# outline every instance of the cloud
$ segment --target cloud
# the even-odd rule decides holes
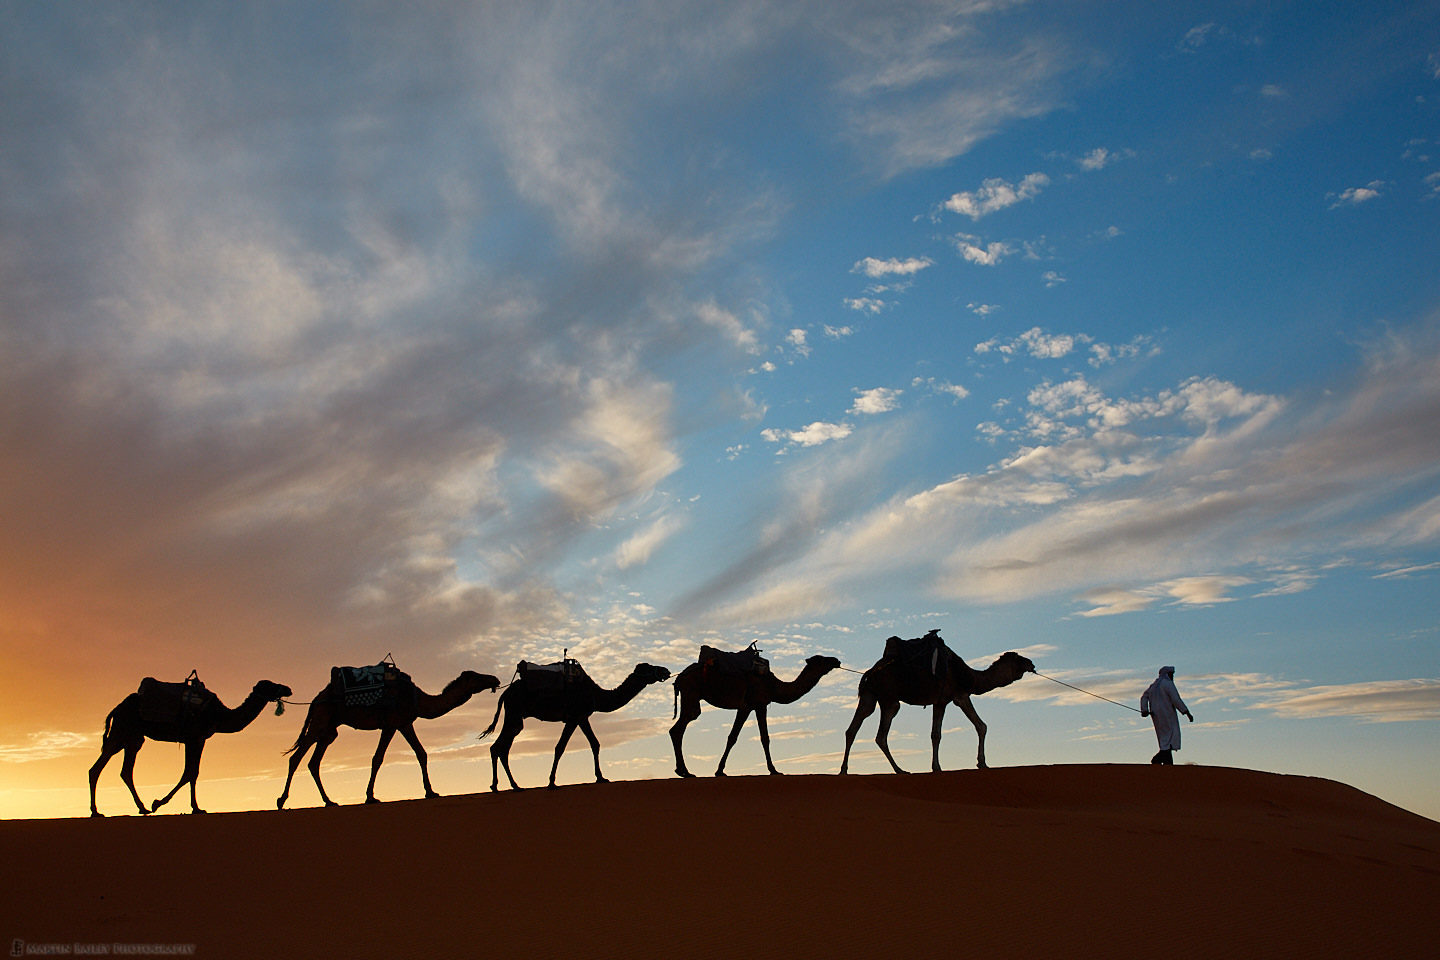
[[[871,415],[895,411],[899,406],[899,397],[903,391],[897,389],[880,387],[867,390],[856,390],[857,397],[848,412],[858,415]]]
[[[877,314],[883,311],[888,305],[885,301],[878,299],[865,297],[863,298],[847,298],[843,301],[846,307],[852,310],[873,314]]]
[[[25,763],[50,760],[65,757],[80,749],[91,748],[94,742],[93,736],[67,731],[43,731],[28,734],[25,742],[18,745],[0,745],[0,763]]]
[[[1191,28],[1186,32],[1177,46],[1184,52],[1193,52],[1206,45],[1216,36],[1224,32],[1224,28],[1212,22],[1208,22]]]
[[[809,344],[807,331],[801,328],[793,328],[786,333],[785,342],[796,354],[802,357],[808,357],[813,350]]]
[[[684,527],[686,523],[682,518],[667,514],[660,517],[647,527],[623,542],[616,552],[614,560],[617,567],[622,570],[646,564],[656,550]]]
[[[970,397],[970,391],[963,386],[934,378],[923,378],[917,377],[912,380],[912,387],[926,387],[936,393],[947,396],[956,401]]]
[[[1338,195],[1330,194],[1336,200],[1331,204],[1330,209],[1335,209],[1348,206],[1357,206],[1379,198],[1382,190],[1386,185],[1385,181],[1376,180],[1363,187],[1355,187],[1347,188]]]
[[[1017,185],[998,178],[986,179],[978,190],[956,193],[942,204],[943,209],[970,217],[976,221],[986,216],[1035,197],[1050,183],[1049,177],[1039,172],[1027,175]]]
[[[762,430],[762,437],[769,442],[785,445],[795,445],[805,447],[811,447],[846,438],[854,431],[850,424],[817,421],[797,430],[788,430],[769,428]]]
[[[1342,717],[1377,723],[1432,721],[1440,719],[1440,679],[1419,678],[1393,681],[1368,681],[1349,684],[1318,686],[1289,691],[1258,703],[1257,707],[1291,719],[1308,719]]]
[[[1440,571],[1440,562],[1406,566],[1375,575],[1374,579],[1409,579],[1417,575]]]
[[[1078,162],[1080,167],[1087,171],[1097,171],[1105,168],[1117,159],[1117,155],[1103,147],[1098,147],[1085,154]]]
[[[1093,338],[1084,334],[1051,334],[1038,327],[1033,327],[1016,337],[1005,340],[995,338],[977,343],[973,349],[976,354],[982,355],[995,353],[1006,359],[1019,355],[1024,355],[1039,359],[1059,359],[1069,355],[1079,346],[1093,343]],[[1101,345],[1103,354],[1108,358],[1113,352],[1107,345]]]
[[[754,330],[746,326],[733,312],[723,309],[712,300],[696,306],[696,314],[702,322],[720,331],[724,336],[747,354],[757,355],[763,351],[758,336]]]
[[[888,276],[912,276],[933,265],[933,261],[929,257],[900,260],[894,258],[883,260],[867,256],[852,267],[852,272],[861,273],[876,280]]]
[[[960,255],[967,261],[982,266],[994,266],[999,264],[1004,258],[1013,254],[1016,250],[1012,244],[1001,241],[994,241],[987,244],[982,238],[965,234],[956,234],[952,241]]]
[[[816,16],[821,28],[832,36],[841,78],[836,85],[852,138],[870,154],[878,153],[881,172],[888,178],[913,169],[941,166],[1017,120],[1042,116],[1067,100],[1074,90],[1072,73],[1084,62],[1055,37],[1027,29],[1024,19],[1004,16],[1008,4],[959,5],[944,9],[927,4],[901,3],[872,8],[832,7]]]
[[[859,587],[854,571],[863,570],[866,583],[894,575],[929,583],[934,595],[957,602],[1008,603],[1065,593],[1081,597],[1089,616],[1116,614],[1164,602],[1182,608],[1225,602],[1247,585],[1256,597],[1308,589],[1324,567],[1312,559],[1405,549],[1440,538],[1440,499],[1425,494],[1440,474],[1440,438],[1429,427],[1440,415],[1440,352],[1426,341],[1398,339],[1376,345],[1349,386],[1305,401],[1252,392],[1219,378],[1193,378],[1154,393],[1115,398],[1082,377],[1037,385],[991,434],[996,442],[1023,436],[1029,439],[984,471],[963,474],[916,492],[896,494],[773,565],[760,563],[750,570],[760,581],[807,583],[821,594],[843,596]]]

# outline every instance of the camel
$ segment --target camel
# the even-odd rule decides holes
[[[542,681],[527,677],[526,663],[517,666],[518,677],[500,697],[495,716],[487,729],[479,735],[481,740],[494,731],[503,710],[504,720],[500,733],[490,750],[492,762],[492,791],[498,791],[498,768],[503,765],[512,790],[522,790],[514,779],[508,760],[510,747],[527,718],[564,723],[563,729],[555,750],[548,788],[557,789],[556,774],[560,759],[574,731],[579,728],[590,744],[594,762],[595,782],[608,782],[602,775],[599,759],[599,743],[590,723],[590,715],[596,712],[609,713],[624,707],[647,686],[670,679],[670,671],[666,667],[640,663],[616,688],[608,690],[600,687],[582,672],[564,684],[542,689]]]
[[[771,775],[780,775],[771,758],[766,708],[772,703],[791,704],[812,690],[823,676],[841,665],[839,660],[831,656],[816,655],[808,658],[802,672],[792,681],[782,681],[769,672],[745,672],[706,667],[702,660],[687,667],[675,678],[676,721],[670,729],[676,760],[676,774],[683,778],[695,776],[687,770],[683,755],[682,740],[686,727],[701,714],[701,700],[719,708],[738,712],[715,773],[715,777],[723,777],[725,764],[743,726],[751,713],[755,714],[768,770]]]
[[[99,758],[89,770],[91,817],[102,817],[96,806],[96,786],[102,770],[117,752],[124,751],[121,772],[122,782],[128,787],[141,815],[156,811],[189,782],[192,813],[204,813],[197,803],[196,788],[201,758],[206,741],[216,733],[233,733],[244,729],[258,716],[265,705],[293,695],[289,687],[261,679],[238,708],[227,708],[217,697],[211,697],[193,713],[180,715],[170,721],[150,719],[142,715],[142,697],[139,692],[127,696],[106,717]],[[136,756],[147,738],[155,741],[181,743],[184,747],[184,768],[179,781],[165,796],[156,800],[148,810],[139,797],[133,779]]]
[[[379,803],[374,794],[376,778],[391,740],[398,730],[412,749],[420,766],[425,798],[438,798],[428,775],[428,757],[415,732],[414,723],[418,718],[435,719],[464,704],[478,692],[498,690],[499,682],[496,677],[466,670],[445,686],[439,695],[431,695],[406,682],[414,696],[401,696],[394,701],[368,705],[346,705],[343,694],[334,681],[314,697],[296,742],[287,752],[290,756],[284,788],[275,805],[282,810],[288,797],[293,776],[307,751],[314,746],[308,766],[325,807],[337,806],[327,795],[320,776],[320,766],[325,752],[338,735],[338,728],[343,725],[359,730],[380,730],[380,737],[372,762],[365,803]]]
[[[933,668],[929,654],[917,659],[888,654],[864,673],[858,685],[859,701],[854,716],[845,733],[845,749],[840,774],[847,774],[849,756],[855,735],[863,722],[879,704],[881,713],[876,742],[896,773],[904,773],[894,759],[888,747],[888,731],[901,703],[934,706],[931,729],[932,771],[940,772],[939,750],[944,714],[948,704],[953,703],[961,709],[974,726],[978,737],[977,767],[986,769],[985,742],[987,728],[972,704],[971,698],[1010,684],[1036,669],[1031,660],[1015,652],[1005,652],[984,671],[975,671],[940,641],[937,631],[931,631],[936,653]]]

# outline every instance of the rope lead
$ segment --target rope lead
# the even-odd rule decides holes
[[[1036,675],[1052,681],[1069,688],[1096,698],[1125,708],[1134,712],[1141,712],[1138,708],[1111,699],[1094,693],[1057,679],[1040,673],[1035,671]]]

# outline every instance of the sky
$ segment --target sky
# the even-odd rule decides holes
[[[817,653],[843,661],[809,696],[770,713],[776,764],[787,773],[835,773],[859,678],[890,637],[940,633],[975,668],[1016,649],[1042,673],[978,699],[991,765],[1147,762],[1156,745],[1147,720],[1054,680],[1130,705],[1167,663],[1194,715],[1176,760],[1329,778],[1440,820],[1440,8],[1429,2],[713,2],[344,4],[36,3],[0,1],[0,539],[0,817],[82,817],[105,714],[148,676],[178,681],[193,670],[232,707],[262,678],[290,685],[297,705],[208,744],[199,797],[211,811],[272,808],[305,707],[336,666],[393,660],[432,693],[466,668],[510,678],[516,662],[577,657],[601,685],[616,686],[639,661],[682,669],[705,643],[735,650],[755,642],[786,679]],[[597,725],[608,777],[672,777],[672,687],[658,684]],[[440,793],[487,789],[490,693],[418,728]],[[327,792],[344,803],[362,800],[375,734],[344,730],[325,761]],[[690,768],[712,772],[734,715],[708,708],[684,739]],[[543,785],[559,728],[532,723],[515,745],[517,779]],[[930,712],[904,707],[891,738],[903,766],[926,769]],[[181,773],[177,747],[150,743],[136,768],[142,796],[160,795]],[[387,800],[421,795],[415,760],[397,737],[376,791]],[[951,710],[941,751],[948,769],[974,766],[975,732]],[[753,723],[730,756],[730,774],[765,772]],[[870,719],[856,741],[852,772],[886,772]],[[101,778],[100,810],[133,814],[115,760]],[[562,784],[591,778],[579,737],[559,767]],[[302,769],[290,805],[320,802]]]

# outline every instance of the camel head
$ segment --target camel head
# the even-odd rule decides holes
[[[1036,672],[1035,664],[1028,658],[1015,652],[1011,651],[1003,654],[997,659],[992,667],[1002,671],[1011,676],[1010,682],[1017,680],[1026,673]]]
[[[496,677],[469,670],[464,670],[454,683],[461,689],[471,695],[484,691],[494,691],[499,689],[499,681]]]
[[[657,666],[646,663],[639,663],[632,674],[647,684],[666,681],[671,675],[669,670],[662,666]]]
[[[833,656],[821,655],[815,655],[807,658],[806,662],[807,666],[814,667],[821,670],[822,675],[831,671],[841,666],[841,661]]]
[[[265,680],[261,680],[255,684],[252,690],[252,696],[258,697],[267,702],[274,702],[293,695],[290,687]]]

